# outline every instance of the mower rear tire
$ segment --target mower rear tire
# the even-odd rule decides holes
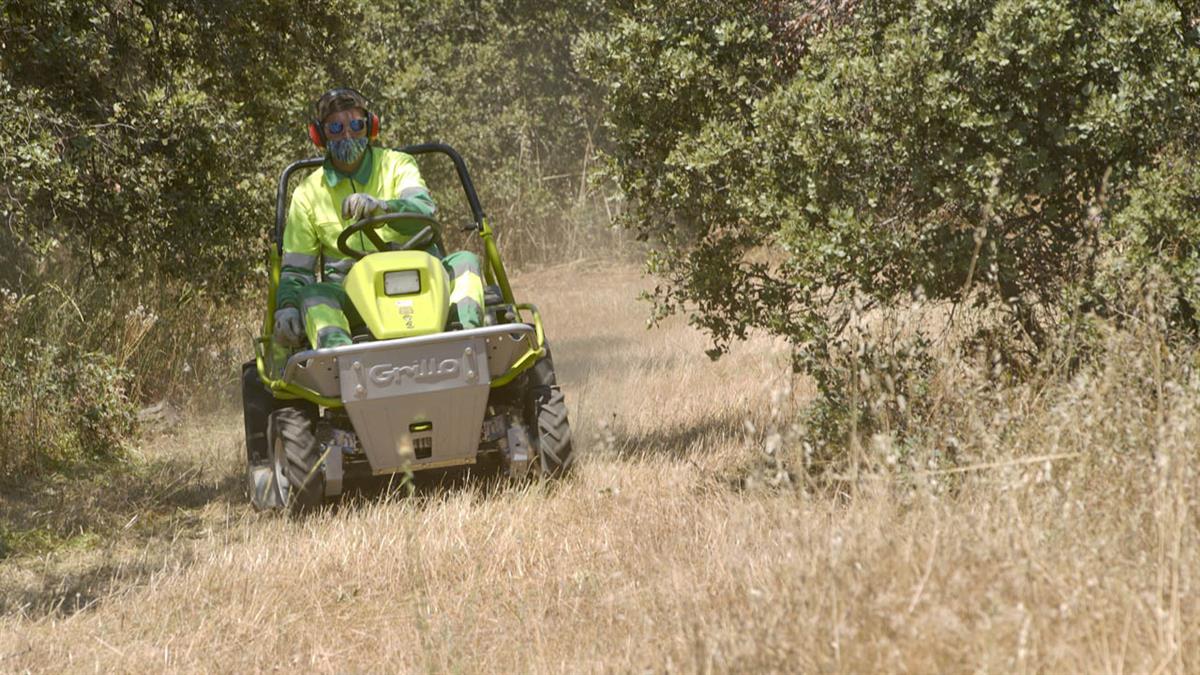
[[[268,417],[278,402],[261,381],[255,361],[248,361],[242,367],[242,395],[246,448],[246,491],[252,506],[257,510],[273,510],[281,508],[274,484],[271,453],[267,437]]]
[[[317,416],[316,406],[306,403],[294,403],[277,407],[268,418],[267,432],[268,442],[272,452],[274,495],[279,508],[285,508],[294,513],[304,512],[318,507],[322,504],[324,496],[324,473],[319,465],[321,460],[315,427]]]
[[[242,364],[242,399],[243,407],[247,465],[252,466],[269,464],[270,452],[266,437],[267,418],[278,402],[260,379],[255,360]]]

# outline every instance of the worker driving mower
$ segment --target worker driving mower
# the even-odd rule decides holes
[[[318,99],[308,134],[325,155],[295,162],[283,170],[278,183],[274,237],[269,253],[268,299],[262,335],[255,340],[256,359],[243,366],[248,488],[251,502],[258,509],[305,511],[341,494],[350,480],[463,466],[495,458],[509,476],[563,475],[574,459],[566,408],[536,306],[516,302],[493,236],[462,156],[446,144],[430,143],[392,150],[373,145],[381,123],[359,92],[336,88]],[[442,155],[452,160],[473,220],[464,229],[481,243],[482,259],[469,252],[446,253],[432,198],[417,169],[417,156]],[[311,171],[288,200],[289,181],[299,170]]]

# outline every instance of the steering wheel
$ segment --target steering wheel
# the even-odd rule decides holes
[[[364,234],[375,246],[380,251],[397,251],[422,249],[439,239],[440,225],[435,218],[423,214],[407,212],[392,212],[359,220],[342,231],[336,243],[338,250],[349,257],[359,261],[372,251],[360,251],[349,246],[349,238],[360,233]],[[425,225],[418,233],[403,244],[383,241],[377,231],[380,226],[398,221],[410,221],[420,223]]]

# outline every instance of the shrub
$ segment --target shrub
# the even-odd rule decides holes
[[[1169,289],[1162,312],[1174,327],[1194,335],[1198,333],[1196,311],[1200,306],[1200,251],[1196,248],[1200,239],[1200,174],[1196,153],[1166,152],[1151,166],[1143,168],[1131,183],[1125,207],[1105,221],[1100,233],[1100,253],[1097,263],[1099,273],[1090,298],[1097,310],[1112,316],[1129,316],[1135,309],[1129,305],[1142,297],[1147,283]]]
[[[751,2],[717,5],[675,0],[666,7],[638,5],[606,31],[590,37],[581,53],[590,73],[604,87],[612,136],[611,171],[636,208],[629,224],[657,246],[649,267],[666,279],[654,297],[659,314],[683,310],[714,338],[714,356],[753,329],[784,336],[796,347],[797,367],[816,373],[828,402],[846,401],[845,381],[819,375],[837,364],[847,331],[857,316],[903,304],[914,296],[951,305],[971,304],[987,318],[976,337],[955,329],[965,357],[969,340],[1000,341],[1000,351],[1030,350],[1023,367],[1035,367],[1058,340],[1057,327],[1064,319],[1121,304],[1096,281],[1160,256],[1183,300],[1194,294],[1192,177],[1180,167],[1196,163],[1195,129],[1200,125],[1200,47],[1192,20],[1170,1],[1087,3],[1070,0],[911,0],[899,3]]]
[[[72,464],[85,459],[100,460],[121,459],[136,430],[135,407],[126,395],[128,373],[115,365],[109,355],[93,352],[84,352],[30,337],[6,341],[0,350],[0,474],[5,477]]]

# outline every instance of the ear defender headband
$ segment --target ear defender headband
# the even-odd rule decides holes
[[[314,116],[308,123],[308,134],[310,139],[318,149],[325,150],[327,140],[324,128],[322,111],[334,112],[352,107],[358,107],[364,111],[367,121],[367,135],[372,142],[378,137],[381,126],[381,121],[379,116],[370,111],[367,99],[359,92],[350,88],[335,88],[322,95],[314,105]],[[351,104],[335,109],[329,109],[336,102],[345,102]]]

